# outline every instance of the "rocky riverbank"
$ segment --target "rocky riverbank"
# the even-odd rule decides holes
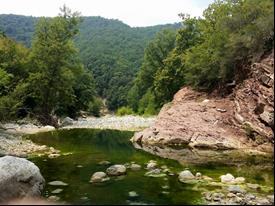
[[[84,118],[80,118],[77,120],[66,121],[70,125],[66,125],[62,127],[63,129],[82,128],[107,129],[121,130],[128,131],[138,131],[148,127],[152,126],[155,120],[155,117],[151,117],[133,116],[132,115],[126,116],[117,116],[107,115],[100,118],[90,117]]]

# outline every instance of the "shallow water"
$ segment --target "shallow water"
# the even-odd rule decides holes
[[[47,183],[55,180],[59,180],[69,184],[68,186],[53,186],[46,184],[43,194],[46,197],[50,196],[52,191],[59,188],[64,189],[60,194],[56,195],[63,201],[70,204],[195,204],[202,203],[202,190],[195,185],[184,184],[178,181],[177,175],[157,178],[143,176],[147,171],[144,167],[149,160],[156,160],[160,166],[167,165],[175,174],[180,171],[189,168],[193,173],[200,172],[205,175],[215,178],[218,182],[220,174],[232,173],[235,177],[242,176],[246,178],[248,182],[256,183],[274,188],[274,170],[272,166],[261,165],[257,164],[253,165],[253,158],[246,166],[245,164],[233,166],[216,164],[181,165],[175,160],[165,159],[134,148],[129,139],[133,136],[133,132],[126,132],[111,130],[76,129],[70,130],[61,130],[27,136],[37,143],[48,145],[60,150],[63,153],[73,153],[52,159],[45,157],[33,157],[31,159],[40,169]],[[90,178],[94,172],[100,171],[104,171],[109,167],[97,164],[104,160],[110,161],[113,164],[124,164],[128,162],[135,162],[144,168],[139,171],[135,171],[127,170],[127,175],[123,177],[112,177],[110,181],[94,184],[89,183]],[[129,191],[135,191],[140,196],[133,198],[129,197]],[[162,186],[170,186],[164,190]]]

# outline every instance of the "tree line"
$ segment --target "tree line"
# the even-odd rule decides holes
[[[89,17],[81,16],[82,21],[79,24],[79,32],[73,39],[76,47],[79,51],[79,56],[81,61],[87,69],[93,73],[96,87],[96,92],[101,98],[106,99],[106,103],[109,110],[115,111],[119,107],[127,105],[127,94],[132,85],[132,82],[141,64],[145,48],[148,42],[154,38],[155,34],[165,28],[169,28],[175,30],[180,28],[180,23],[153,26],[149,27],[131,27],[118,20],[112,19],[107,19],[100,17]],[[40,19],[39,17],[35,17],[15,15],[0,15],[0,30],[2,29],[8,37],[10,37],[18,42],[23,43],[26,47],[31,49],[31,40],[33,39],[35,26]]]
[[[59,116],[77,117],[84,110],[96,116],[100,114],[101,101],[98,97],[107,99],[108,108],[121,115],[128,114],[152,115],[157,113],[164,104],[172,100],[174,94],[183,86],[191,86],[197,90],[211,92],[216,89],[223,93],[226,84],[234,81],[238,83],[245,79],[249,71],[245,70],[245,66],[258,59],[264,54],[273,49],[274,39],[274,2],[270,0],[217,0],[204,11],[202,18],[191,17],[185,14],[181,14],[182,22],[180,29],[174,25],[164,30],[162,26],[147,28],[144,36],[144,28],[134,28],[131,33],[127,32],[129,27],[116,20],[115,26],[108,21],[103,21],[99,17],[92,27],[87,20],[85,24],[86,30],[79,34],[81,23],[83,26],[83,20],[78,13],[73,13],[70,9],[63,7],[60,15],[54,18],[39,18],[33,36],[30,49],[6,36],[5,31],[0,33],[0,120],[8,120],[27,116],[36,118],[43,124],[57,125],[57,120]],[[150,37],[155,35],[154,39],[149,42],[144,51],[145,43]]]

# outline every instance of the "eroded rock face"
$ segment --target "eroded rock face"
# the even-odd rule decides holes
[[[7,156],[0,158],[0,202],[6,202],[11,199],[26,197],[39,197],[43,188],[45,180],[40,173],[39,169],[36,165],[29,161],[23,158],[19,158],[10,156]]]
[[[272,152],[273,148],[272,144],[274,135],[272,130],[274,123],[273,113],[274,111],[274,95],[273,91],[274,85],[269,84],[266,79],[265,84],[261,81],[260,76],[268,74],[258,67],[257,71],[263,71],[258,74],[253,70],[251,77],[237,87],[231,95],[223,98],[218,97],[195,91],[188,87],[183,88],[177,93],[176,93],[172,102],[165,105],[160,112],[153,126],[135,134],[132,141],[142,145],[158,145],[175,146],[204,149],[221,150],[251,148],[258,147],[259,150]],[[274,69],[270,69],[271,62],[264,59],[259,67],[262,68],[269,67],[268,82],[273,81],[274,77]],[[265,65],[269,62],[269,66]]]

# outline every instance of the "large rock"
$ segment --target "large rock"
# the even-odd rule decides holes
[[[235,179],[233,175],[229,173],[225,174],[227,175],[222,175],[220,178],[222,183],[233,183]]]
[[[170,103],[165,105],[160,112],[154,125],[146,129],[141,132],[137,132],[132,139],[132,141],[144,145],[161,145],[187,147],[209,149],[234,149],[242,147],[246,141],[246,136],[242,133],[232,128],[233,126],[228,119],[234,119],[233,109],[233,103],[229,98],[221,99],[210,99],[206,102],[202,100],[208,97],[206,94],[197,92],[189,88],[183,88],[174,96],[174,100]],[[220,111],[216,109],[220,107]]]
[[[107,167],[106,173],[111,176],[117,176],[126,174],[126,167],[123,165],[114,165],[110,167],[108,169]]]
[[[33,163],[23,158],[19,158],[10,156],[6,156],[1,158],[0,159],[0,202],[5,202],[11,199],[19,198],[24,197],[35,197],[40,196],[44,185],[45,180],[42,176],[38,167]]]
[[[62,124],[60,125],[64,126],[68,126],[73,125],[73,121],[74,123],[73,119],[69,118],[71,117],[67,117],[62,120]]]

